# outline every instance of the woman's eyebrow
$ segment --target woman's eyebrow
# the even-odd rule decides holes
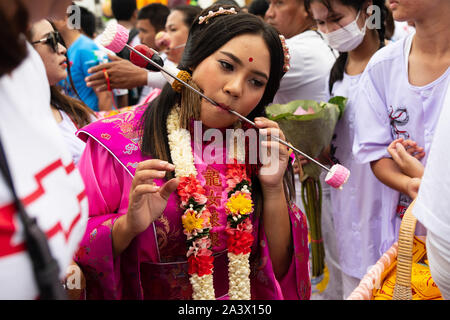
[[[223,51],[221,51],[219,52],[227,56],[231,59],[236,63],[241,66],[243,66],[243,64],[241,60],[236,56],[229,52]],[[268,80],[269,77],[263,72],[256,70],[251,70],[251,72],[260,76]]]
[[[334,19],[341,18],[342,16],[342,14],[335,12],[330,12],[327,17],[327,19]]]

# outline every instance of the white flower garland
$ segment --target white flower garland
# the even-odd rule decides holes
[[[251,300],[250,283],[250,278],[249,280],[250,270],[249,259],[250,253],[246,254],[235,254],[230,252],[228,253],[229,265],[229,296],[230,300]]]
[[[191,150],[191,141],[190,132],[186,129],[180,128],[179,111],[180,113],[179,107],[174,107],[167,118],[167,123],[168,137],[171,156],[175,169],[175,177],[187,177],[191,175],[197,176],[197,171],[194,164],[192,151]],[[190,280],[193,290],[193,300],[215,300],[215,295],[213,283],[213,274],[200,276],[194,274],[190,276]]]
[[[180,128],[179,111],[179,107],[172,108],[172,110],[167,119],[168,138],[172,160],[175,167],[175,176],[178,177],[188,176],[192,174],[197,176],[197,171],[194,165],[193,156],[191,149],[191,141],[190,132],[186,129]]]

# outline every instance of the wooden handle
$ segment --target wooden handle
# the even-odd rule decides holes
[[[396,281],[393,294],[393,300],[412,300],[411,281],[413,251],[413,244],[417,220],[412,213],[412,209],[415,203],[415,199],[407,209],[403,217],[400,227],[399,234],[398,247],[397,268]]]

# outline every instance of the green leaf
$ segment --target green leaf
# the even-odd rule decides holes
[[[348,98],[341,96],[335,96],[329,100],[329,103],[335,104],[339,107],[340,113],[338,120],[339,119],[341,118],[345,110],[347,101],[348,101]]]
[[[319,103],[312,100],[297,100],[284,104],[277,104],[271,105],[266,108],[266,114],[269,119],[277,122],[286,137],[287,141],[304,153],[314,158],[318,157],[325,147],[330,144],[338,118],[341,112],[338,104],[323,102]],[[317,178],[321,171],[311,167],[317,165],[312,163],[310,168],[305,168],[305,173],[312,177]],[[315,112],[314,114],[296,115],[293,114],[300,106],[306,110],[311,107]],[[343,99],[335,99],[343,106]]]

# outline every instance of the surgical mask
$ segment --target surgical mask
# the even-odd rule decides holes
[[[367,19],[362,29],[360,29],[357,23],[361,11],[359,11],[357,16],[355,20],[346,26],[332,32],[328,33],[321,33],[328,45],[334,49],[340,52],[347,52],[351,51],[359,46],[362,42],[366,31]]]

